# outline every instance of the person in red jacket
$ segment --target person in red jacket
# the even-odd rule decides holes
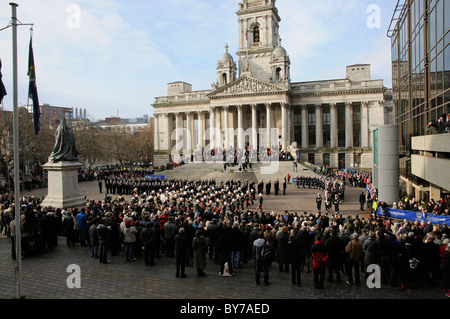
[[[320,289],[324,289],[324,282],[326,269],[328,258],[328,254],[324,243],[322,237],[322,236],[319,232],[316,236],[315,241],[311,249],[312,257],[312,262],[314,277],[314,284],[315,288]]]

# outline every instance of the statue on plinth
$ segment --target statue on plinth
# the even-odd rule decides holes
[[[49,158],[49,162],[54,163],[65,161],[77,161],[77,154],[74,134],[71,128],[67,124],[65,119],[63,119],[56,132],[56,142],[53,151]]]
[[[45,207],[49,207],[65,209],[85,206],[86,202],[86,198],[78,193],[78,171],[83,165],[77,161],[77,155],[75,143],[74,133],[68,126],[64,118],[60,124],[56,132],[56,142],[52,153],[49,158],[49,162],[42,167],[48,172],[48,194],[42,204]]]

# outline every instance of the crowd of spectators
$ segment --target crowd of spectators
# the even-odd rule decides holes
[[[403,196],[399,202],[394,202],[392,208],[395,209],[413,211],[426,213],[431,214],[438,216],[444,215],[449,216],[449,208],[446,202],[442,197],[438,200],[430,199],[429,201],[421,200],[417,200],[408,196]]]
[[[435,134],[450,133],[450,113],[448,114],[442,114],[437,120],[433,120],[429,121],[427,128],[427,133],[430,134]]]
[[[174,259],[174,273],[179,278],[187,277],[186,266],[193,263],[198,276],[205,276],[206,258],[216,266],[222,276],[235,274],[241,267],[255,267],[255,281],[259,285],[259,272],[263,271],[265,284],[270,285],[269,272],[275,270],[292,273],[292,284],[300,285],[305,274],[313,273],[314,285],[318,290],[326,288],[325,280],[337,280],[349,285],[358,285],[371,273],[367,272],[367,265],[379,265],[382,283],[402,290],[422,284],[436,285],[441,280],[448,296],[449,254],[450,247],[448,243],[450,231],[447,225],[435,225],[382,218],[373,214],[368,217],[348,216],[341,214],[303,212],[269,211],[255,209],[253,200],[256,196],[257,183],[233,180],[217,183],[213,180],[171,180],[161,181],[148,193],[134,193],[129,201],[120,195],[114,199],[110,196],[101,201],[89,200],[85,208],[64,210],[42,207],[40,198],[30,197],[22,199],[21,225],[24,235],[39,234],[47,249],[55,248],[58,236],[66,236],[68,246],[77,245],[84,246],[101,264],[110,262],[109,255],[118,255],[123,251],[127,262],[142,261],[147,266],[157,266],[155,258],[163,256]],[[5,195],[0,198],[3,231],[8,234],[13,241],[15,229],[12,197]],[[268,261],[263,262],[257,246],[261,241],[265,243],[271,250]]]

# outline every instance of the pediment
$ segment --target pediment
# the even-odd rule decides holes
[[[260,80],[247,76],[243,76],[227,85],[220,88],[212,92],[207,96],[210,98],[217,98],[233,96],[246,95],[266,95],[284,93],[288,92],[288,89],[282,86],[277,85]]]

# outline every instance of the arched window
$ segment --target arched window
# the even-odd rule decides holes
[[[228,74],[224,73],[222,75],[222,81],[223,85],[227,85],[228,84],[227,81],[227,75]]]
[[[260,41],[260,30],[259,26],[255,26],[253,29],[253,42],[255,43],[259,43]]]
[[[282,79],[282,70],[279,66],[276,70],[276,79],[277,81]]]

